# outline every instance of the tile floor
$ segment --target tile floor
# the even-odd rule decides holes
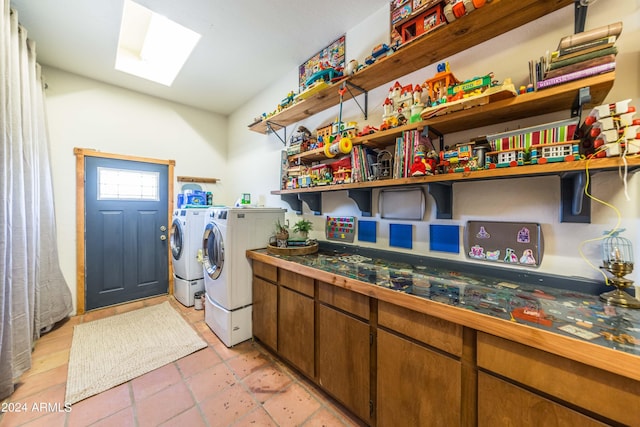
[[[68,319],[36,342],[31,369],[23,375],[13,395],[2,403],[4,408],[26,408],[26,411],[0,413],[0,427],[19,426],[72,427],[97,426],[181,426],[358,426],[362,424],[301,376],[276,359],[256,342],[248,341],[228,349],[204,323],[204,312],[184,307],[172,297],[163,296],[95,311]],[[107,391],[74,404],[68,412],[63,410],[68,361],[74,325],[167,301],[178,309],[209,345],[204,349]]]

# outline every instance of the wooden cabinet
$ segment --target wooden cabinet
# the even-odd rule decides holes
[[[281,285],[278,289],[279,294],[278,315],[278,354],[290,362],[302,372],[311,378],[315,376],[314,339],[314,299],[287,288]]]
[[[480,371],[478,379],[478,427],[511,426],[569,426],[592,427],[608,425],[529,391],[486,373]]]
[[[277,313],[278,289],[277,285],[262,279],[254,275],[253,282],[253,296],[252,327],[253,335],[257,338],[264,344],[277,352]]]
[[[533,405],[551,406],[539,396],[545,396],[558,402],[562,402],[581,412],[596,414],[601,418],[625,425],[640,426],[640,382],[540,350],[485,333],[478,333],[477,354],[478,367],[492,374],[498,375],[526,388],[539,395],[535,397],[526,395],[520,392],[517,397],[509,395],[514,389],[486,378],[479,378],[479,414],[487,416],[491,413],[501,414],[506,419],[518,416],[518,412],[507,408],[505,402],[512,401],[520,405],[524,415],[535,417],[527,411],[538,410]],[[549,415],[549,423],[543,423],[538,425],[589,425],[580,423],[574,424],[564,424],[565,417],[573,416],[567,408],[561,410],[556,408],[557,419],[553,419],[553,414]]]
[[[253,275],[252,288],[253,296],[252,319],[252,327],[253,335],[273,350],[277,350],[277,302],[278,298],[277,279],[277,267],[255,260],[252,263]]]
[[[396,426],[400,424],[410,426],[439,426],[446,427],[462,425],[461,400],[461,363],[456,359],[381,329],[377,331],[377,426]]]
[[[350,409],[363,420],[370,422],[371,410],[370,380],[371,370],[371,332],[368,322],[360,319],[369,319],[370,313],[368,297],[319,281],[319,303],[317,307],[317,380],[320,386]]]
[[[318,305],[317,353],[318,357],[317,364],[318,369],[317,378],[319,385],[350,409],[359,417],[368,422],[370,418],[370,335],[369,324],[324,305]]]

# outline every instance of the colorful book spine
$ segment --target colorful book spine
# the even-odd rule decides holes
[[[544,78],[546,79],[559,76],[573,72],[579,71],[588,68],[616,61],[615,60],[615,55],[611,54],[612,55],[608,55],[584,61],[574,64],[568,65],[564,67],[550,70],[546,73]]]
[[[610,36],[587,42],[583,44],[556,51],[551,54],[551,62],[554,62],[560,59],[564,59],[593,51],[594,51],[613,46],[617,38],[616,36]]]
[[[584,78],[608,72],[615,70],[615,62],[608,63],[592,67],[555,77],[543,80],[537,82],[537,89],[541,89]]]
[[[608,55],[617,55],[617,47],[613,46],[608,48],[599,50],[594,52],[591,52],[571,58],[554,62],[549,65],[549,69],[552,70],[574,64],[589,60]]]

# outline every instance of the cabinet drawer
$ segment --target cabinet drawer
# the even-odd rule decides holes
[[[477,338],[477,367],[493,372],[582,408],[626,425],[639,425],[640,415],[640,382],[533,348],[478,331]]]
[[[270,281],[275,282],[277,281],[277,267],[259,261],[253,260],[253,275],[258,276]]]
[[[463,345],[463,330],[462,326],[428,315],[394,305],[383,301],[379,301],[378,306],[378,324],[398,332],[412,338],[456,356],[461,357]]]
[[[478,427],[490,427],[502,425],[539,426],[569,426],[594,427],[607,425],[587,416],[536,394],[480,371],[478,375]]]
[[[369,320],[370,316],[369,297],[328,283],[318,281],[318,297],[319,301],[340,309],[350,313],[361,318]]]
[[[303,276],[297,273],[287,270],[279,269],[279,284],[296,291],[311,297],[314,297],[314,279],[310,277]]]

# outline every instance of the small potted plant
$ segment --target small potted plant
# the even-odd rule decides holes
[[[313,226],[312,222],[309,221],[304,219],[301,219],[301,220],[295,223],[294,226],[293,230],[294,232],[299,234],[302,238],[306,240],[308,237],[308,232],[312,230]]]
[[[276,226],[276,230],[275,234],[276,242],[277,247],[286,248],[287,246],[287,242],[289,235],[288,225],[283,224],[277,219]]]

